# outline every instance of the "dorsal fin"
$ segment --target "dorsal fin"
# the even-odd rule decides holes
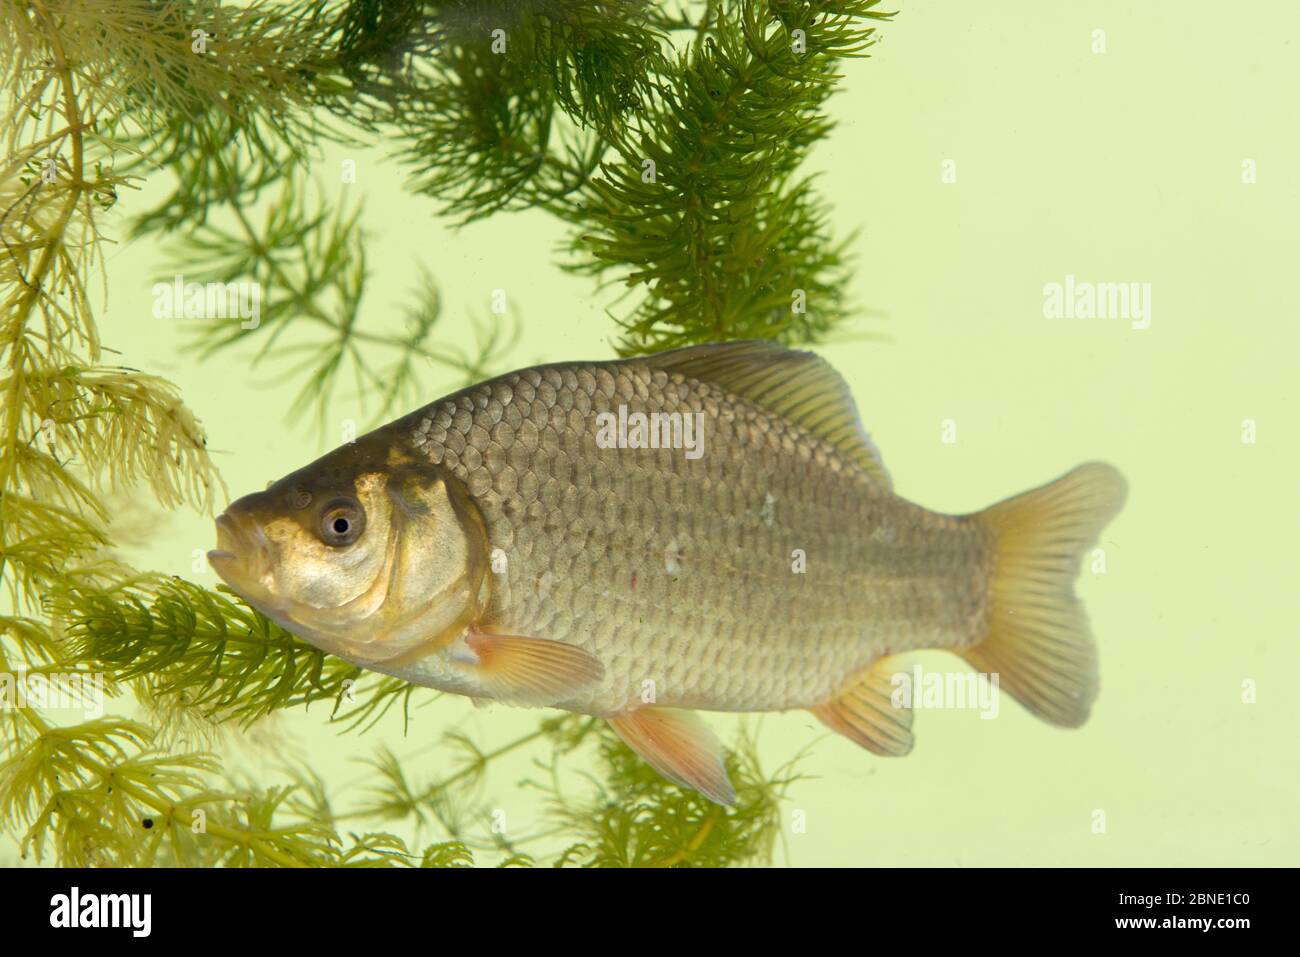
[[[652,366],[713,384],[781,416],[829,443],[888,489],[892,484],[878,451],[864,430],[846,382],[826,361],[813,353],[793,350],[765,340],[744,340],[687,347],[648,356],[643,359]]]

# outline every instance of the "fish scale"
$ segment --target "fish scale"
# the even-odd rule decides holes
[[[909,648],[959,646],[972,640],[985,613],[985,534],[970,523],[926,511],[894,495],[822,438],[714,385],[633,361],[571,364],[520,371],[447,397],[395,424],[417,454],[449,469],[465,486],[484,519],[490,547],[505,555],[507,571],[493,575],[489,620],[494,628],[575,644],[601,660],[604,679],[560,706],[585,713],[613,714],[642,703],[649,688],[657,704],[709,710],[760,711],[805,707],[825,699],[877,657]],[[679,449],[599,448],[597,415],[615,413],[622,402],[630,413],[704,414],[703,455],[692,461]],[[806,554],[806,572],[794,571],[796,548]]]

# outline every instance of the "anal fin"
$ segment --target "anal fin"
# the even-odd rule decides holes
[[[658,707],[644,707],[609,719],[612,728],[627,745],[663,776],[678,784],[697,791],[717,804],[730,805],[735,804],[736,795],[727,775],[721,744],[703,721],[691,711]]]
[[[891,678],[898,668],[894,656],[879,659],[830,699],[808,710],[831,729],[878,755],[899,756],[909,753],[913,747],[911,707],[895,706],[893,700],[894,686]]]

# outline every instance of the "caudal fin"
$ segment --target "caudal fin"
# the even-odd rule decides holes
[[[1101,531],[1120,510],[1126,495],[1126,483],[1118,471],[1105,463],[1085,463],[1054,482],[1003,501],[973,516],[991,535],[993,554],[990,592],[992,604],[988,632],[981,642],[960,652],[979,671],[999,674],[999,685],[1040,718],[1054,724],[1076,728],[1086,720],[1098,689],[1097,653],[1083,607],[1072,590],[1084,553],[1095,544]]]

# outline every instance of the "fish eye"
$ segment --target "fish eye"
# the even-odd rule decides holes
[[[365,526],[365,512],[359,502],[349,498],[340,498],[330,501],[321,512],[319,533],[322,539],[326,544],[333,546],[343,546],[353,544],[361,534]]]

